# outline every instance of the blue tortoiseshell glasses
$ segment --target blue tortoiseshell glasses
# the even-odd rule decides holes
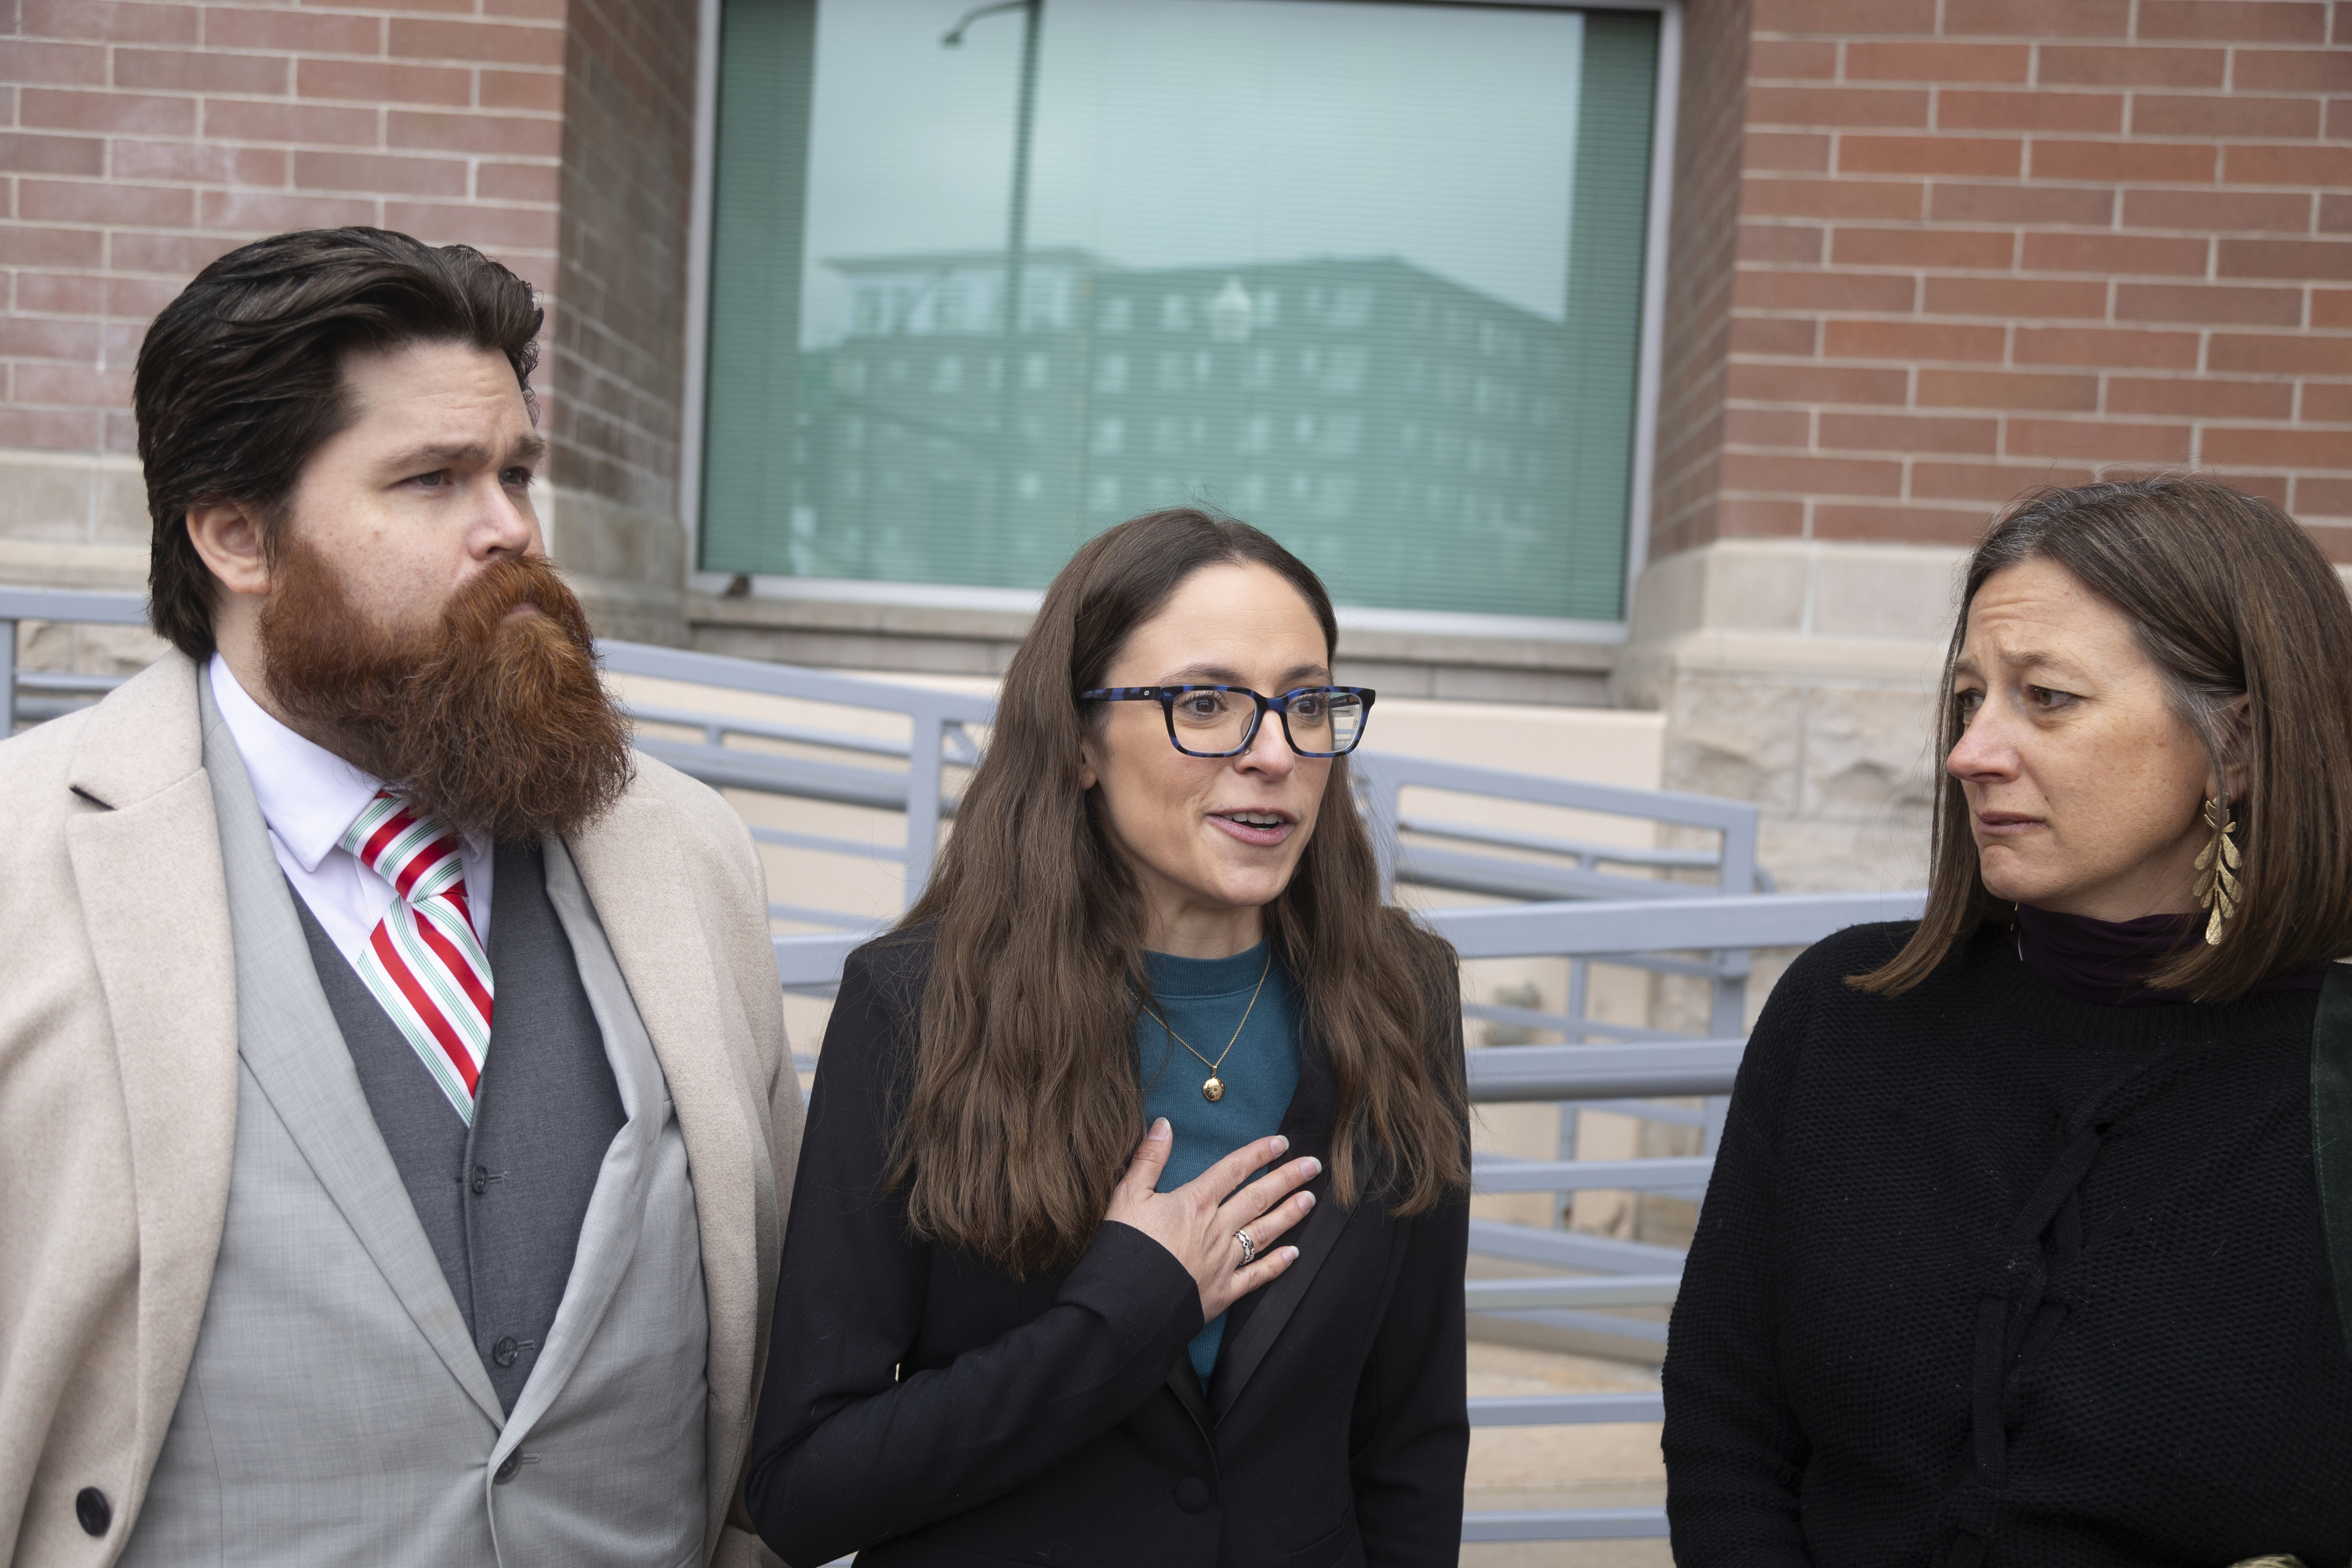
[[[1371,689],[1328,686],[1297,688],[1272,699],[1243,687],[1211,683],[1100,689],[1077,694],[1085,701],[1154,700],[1161,705],[1171,743],[1182,753],[1203,758],[1240,755],[1251,748],[1267,710],[1276,712],[1288,747],[1302,757],[1325,758],[1346,755],[1359,745],[1376,694]]]

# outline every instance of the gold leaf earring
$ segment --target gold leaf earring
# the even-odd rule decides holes
[[[2242,862],[2241,852],[2231,836],[2236,826],[2228,804],[2217,797],[2209,797],[2204,804],[2204,818],[2214,832],[2214,837],[2194,862],[2199,874],[2194,894],[2210,913],[2204,939],[2209,945],[2220,945],[2227,921],[2235,914],[2240,895],[2237,871]]]

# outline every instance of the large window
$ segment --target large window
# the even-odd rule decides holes
[[[1655,13],[1294,0],[1020,0],[969,20],[971,0],[723,0],[699,565],[716,572],[1001,587],[1042,586],[1084,537],[1152,507],[1202,501],[1266,528],[1315,565],[1343,605],[1613,621],[1622,616],[1659,29]]]

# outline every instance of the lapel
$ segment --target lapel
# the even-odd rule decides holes
[[[1211,1421],[1221,1424],[1297,1308],[1352,1215],[1330,1196],[1330,1152],[1337,1112],[1336,1081],[1311,1028],[1303,1032],[1299,1084],[1278,1131],[1291,1142],[1286,1160],[1311,1154],[1322,1162],[1323,1171],[1307,1186],[1318,1201],[1307,1220],[1283,1238],[1282,1244],[1298,1247],[1300,1256],[1276,1281],[1243,1299],[1230,1310],[1222,1352],[1208,1397]],[[1360,1148],[1358,1164],[1360,1185],[1370,1176]],[[1357,1212],[1369,1209],[1373,1200],[1360,1196]],[[1188,1362],[1180,1367],[1187,1380],[1192,1375]]]
[[[576,868],[560,839],[549,837],[543,844],[546,891],[571,943],[579,975],[594,1014],[627,1120],[605,1153],[582,1226],[573,1264],[546,1345],[511,1413],[493,1463],[520,1444],[553,1403],[578,1364],[620,1285],[641,1234],[656,1147],[667,1121],[662,1077]]]
[[[236,1121],[237,1043],[229,912],[211,796],[201,759],[196,665],[172,651],[88,713],[68,769],[68,786],[96,808],[68,816],[65,837],[80,913],[110,1026],[127,1115],[139,1254],[136,1367],[137,1496],[176,1405],[202,1319],[226,1212]]]
[[[312,958],[236,744],[201,682],[204,756],[217,826],[237,984],[236,1026],[239,1055],[296,1145],[417,1328],[495,1429],[504,1424],[503,1410],[375,1121],[314,969]]]
[[[1183,1406],[1200,1430],[1204,1439],[1213,1440],[1213,1423],[1202,1394],[1198,1377],[1186,1350],[1181,1347],[1167,1373],[1165,1384]]]
[[[641,776],[649,765],[640,758],[640,779],[604,816],[565,845],[650,1040],[676,1111],[693,1178],[709,1322],[708,1379],[714,1532],[726,1518],[734,1486],[734,1462],[747,1439],[761,1314],[761,1237],[779,1223],[762,1209],[761,1194],[774,1191],[763,1143],[766,1106],[734,1067],[730,1030],[721,1000],[734,989],[705,929],[680,847],[697,837],[676,807],[654,795]]]

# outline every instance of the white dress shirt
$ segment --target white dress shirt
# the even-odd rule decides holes
[[[208,668],[214,697],[249,776],[278,862],[327,936],[354,966],[394,894],[390,884],[338,842],[383,786],[381,782],[289,729],[260,707],[245,690],[217,652]],[[461,861],[472,925],[487,949],[490,912],[494,847],[487,838],[469,835],[462,840]]]

